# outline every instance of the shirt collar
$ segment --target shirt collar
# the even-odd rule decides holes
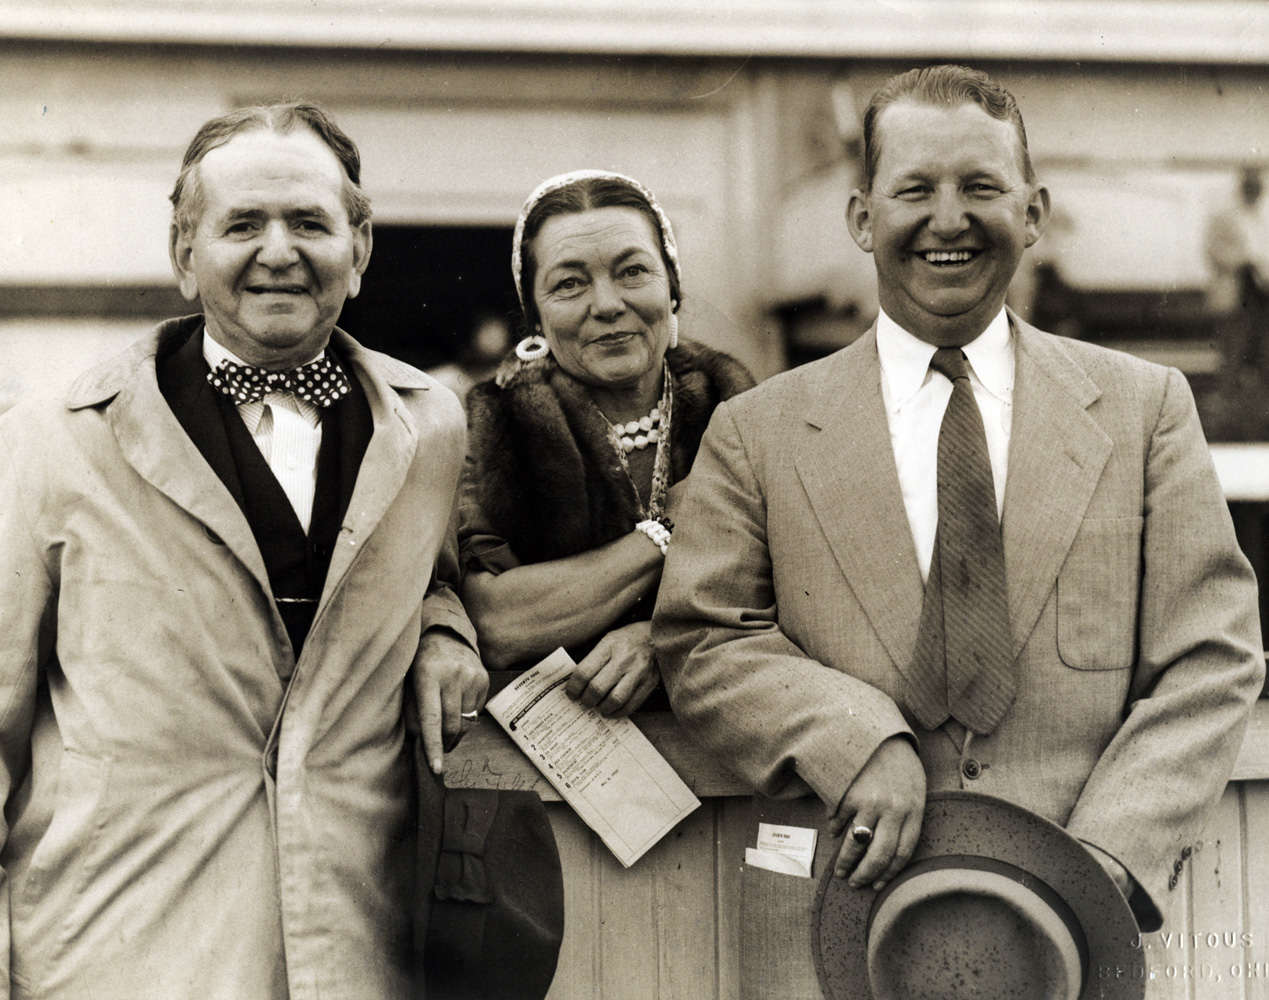
[[[877,325],[877,348],[883,377],[886,381],[891,408],[897,410],[911,400],[923,386],[930,372],[929,364],[937,348],[909,333],[886,314],[884,310],[879,310]],[[1002,308],[985,330],[963,349],[975,376],[987,390],[1005,402],[1011,402],[1014,372],[1014,354],[1013,339],[1006,311]]]
[[[209,367],[214,371],[222,363],[227,361],[243,367],[248,364],[212,337],[204,326],[203,335],[203,355]],[[310,363],[323,357],[325,353],[324,348],[305,363]]]
[[[237,404],[237,410],[252,435],[256,435],[264,415],[267,400],[282,405],[289,403],[289,407],[301,416],[310,427],[316,427],[320,419],[319,408],[314,403],[303,401],[289,392],[269,393],[262,399],[249,403]],[[212,372],[222,363],[226,361],[239,365],[247,364],[213,338],[204,327],[203,336],[203,355]],[[320,359],[326,353],[324,349],[306,363]]]

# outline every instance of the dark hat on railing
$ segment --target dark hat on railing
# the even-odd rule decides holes
[[[428,768],[418,739],[413,749],[419,804],[415,913],[415,957],[424,969],[427,1000],[542,1000],[551,987],[561,947],[564,927],[564,890],[560,858],[548,816],[536,791],[448,788]]]

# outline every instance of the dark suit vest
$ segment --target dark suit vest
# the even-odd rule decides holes
[[[210,385],[199,326],[182,344],[156,358],[159,387],[178,421],[243,511],[261,553],[275,601],[298,660],[321,595],[331,557],[373,427],[368,401],[354,373],[344,364],[352,388],[348,395],[320,412],[322,434],[313,507],[307,536],[287,497],[242,420],[234,403]]]

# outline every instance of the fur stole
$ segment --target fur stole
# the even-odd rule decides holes
[[[469,447],[478,502],[492,526],[524,563],[535,563],[588,551],[631,531],[638,518],[637,497],[608,437],[608,422],[591,401],[586,389],[549,360],[524,366],[500,387],[492,380],[476,385],[468,395]],[[719,402],[754,386],[748,371],[730,356],[685,340],[666,355],[675,381],[671,436],[671,483],[681,480],[689,471],[712,412]]]

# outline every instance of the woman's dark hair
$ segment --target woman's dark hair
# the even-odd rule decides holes
[[[523,297],[522,309],[526,332],[533,332],[539,321],[533,290],[537,264],[534,251],[534,242],[543,224],[553,216],[610,207],[628,207],[639,211],[648,221],[655,235],[669,281],[671,298],[676,312],[682,301],[681,287],[675,269],[665,250],[665,236],[656,212],[640,192],[621,181],[613,178],[600,177],[581,179],[565,187],[549,192],[536,202],[526,219],[521,244],[521,265],[520,286]]]

